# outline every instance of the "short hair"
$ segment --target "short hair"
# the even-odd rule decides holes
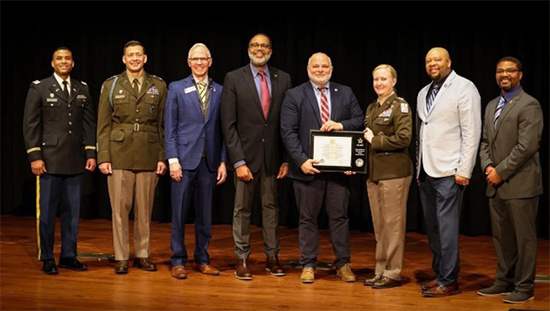
[[[192,51],[196,48],[201,47],[205,49],[206,51],[207,56],[211,58],[211,54],[210,51],[206,45],[202,43],[195,43],[190,49],[188,53],[188,58],[190,58],[191,54]]]
[[[249,41],[249,46],[251,43],[253,38],[257,37],[255,36],[261,36],[259,35],[266,37],[268,39],[270,47],[272,48],[273,47],[271,39],[267,34],[263,33],[258,33],[254,35],[253,35]]]
[[[387,69],[391,74],[391,76],[395,79],[397,79],[397,73],[393,66],[386,64],[381,64],[374,68],[373,73],[377,70],[382,69]]]
[[[68,48],[64,46],[59,46],[61,47],[57,47],[52,54],[52,60],[53,58],[53,57],[57,51],[62,50],[66,50],[70,52],[72,55],[72,51]]]
[[[141,46],[143,49],[144,54],[146,54],[146,51],[144,45],[140,42],[136,40],[129,40],[124,46],[123,51],[123,55],[124,55],[126,50],[128,47],[137,46]]]
[[[522,71],[522,65],[520,61],[516,58],[511,56],[505,56],[498,61],[496,65],[498,68],[498,64],[502,62],[507,61],[515,63],[519,71]]]

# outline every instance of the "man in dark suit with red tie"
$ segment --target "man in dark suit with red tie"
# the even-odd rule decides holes
[[[278,260],[279,245],[278,230],[278,219],[277,180],[285,177],[288,170],[288,164],[282,163],[284,150],[279,132],[280,111],[285,92],[291,87],[291,79],[288,74],[267,64],[272,54],[272,42],[266,34],[256,34],[250,41],[248,47],[250,63],[243,67],[228,73],[225,77],[223,86],[221,111],[222,131],[227,147],[229,168],[235,170],[235,185],[236,189],[233,220],[233,234],[238,262],[235,273],[236,278],[242,280],[252,280],[252,274],[247,261],[251,251],[250,244],[250,217],[255,187],[260,187],[263,223],[264,251],[266,255],[266,270],[276,276],[284,276],[285,273]]]
[[[333,68],[330,58],[325,53],[316,53],[309,60],[307,69],[310,80],[299,86],[288,91],[281,110],[281,135],[285,146],[291,160],[289,174],[294,181],[294,190],[300,215],[299,230],[299,241],[301,253],[300,263],[303,267],[301,278],[302,283],[313,283],[319,247],[317,220],[324,201],[329,220],[333,249],[336,257],[334,264],[337,269],[337,275],[345,282],[356,282],[356,277],[350,269],[349,224],[347,212],[350,191],[347,187],[347,177],[342,173],[322,173],[312,165],[319,163],[318,159],[309,159],[309,145],[310,130],[334,131],[362,129],[363,113],[351,88],[330,81]]]

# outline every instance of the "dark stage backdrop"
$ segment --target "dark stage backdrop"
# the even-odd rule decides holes
[[[71,47],[76,64],[71,76],[87,82],[97,106],[102,81],[125,70],[121,60],[123,44],[132,39],[140,40],[147,47],[148,61],[146,71],[160,76],[169,83],[191,74],[186,62],[188,50],[195,42],[204,42],[210,49],[214,58],[209,77],[222,84],[225,73],[248,63],[247,44],[252,35],[259,32],[267,33],[273,39],[273,54],[270,64],[290,73],[295,87],[307,80],[306,66],[309,55],[319,51],[327,53],[332,59],[334,67],[333,81],[350,86],[354,91],[363,110],[376,97],[372,87],[372,69],[382,63],[392,64],[398,72],[398,94],[408,100],[415,110],[417,92],[429,82],[424,67],[424,56],[431,47],[442,46],[449,50],[453,69],[459,74],[473,81],[481,94],[483,107],[499,93],[494,76],[496,61],[507,54],[519,58],[524,64],[523,88],[541,102],[546,124],[540,149],[544,176],[544,194],[540,200],[538,222],[540,236],[549,238],[548,112],[549,91],[549,2],[543,2],[432,2],[411,3],[393,2],[308,2],[298,5],[293,2],[266,3],[260,2],[219,3],[215,2],[112,2],[80,3],[76,11],[72,2],[40,3],[2,1],[1,6],[2,23],[1,34],[1,146],[1,214],[34,215],[35,189],[22,138],[22,115],[28,87],[32,80],[45,78],[52,74],[50,63],[53,50],[59,46]],[[462,233],[471,235],[490,234],[488,201],[484,194],[486,184],[479,165],[474,170],[471,184],[466,191],[462,216]],[[87,175],[81,216],[85,218],[110,218],[110,207],[105,177],[97,171]],[[373,231],[364,176],[350,177],[351,195],[349,209],[351,229]],[[230,173],[229,180],[216,191],[213,218],[214,223],[231,223],[234,192],[233,177]],[[290,179],[280,182],[280,224],[296,228],[298,216]],[[163,176],[158,183],[153,216],[155,220],[170,222],[171,216],[169,176]],[[407,230],[424,232],[422,210],[416,186],[413,182],[408,203]],[[252,216],[255,224],[262,223],[257,201]],[[325,216],[321,216],[322,227],[328,226]],[[414,142],[410,149],[411,155],[415,155]]]

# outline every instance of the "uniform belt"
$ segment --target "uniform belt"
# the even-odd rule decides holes
[[[149,125],[148,125],[136,123],[132,124],[119,124],[113,125],[112,129],[120,129],[131,130],[137,132],[139,131],[144,132],[158,132],[157,127]]]

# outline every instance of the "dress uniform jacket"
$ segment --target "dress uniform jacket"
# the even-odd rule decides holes
[[[163,122],[162,122],[167,91],[166,83],[159,77],[145,73],[142,85],[139,94],[135,94],[132,85],[125,71],[121,74],[110,78],[103,83],[98,110],[98,163],[111,162],[113,169],[136,170],[142,170],[149,171],[156,170],[158,161],[165,161]],[[115,79],[116,83],[113,89]]]
[[[409,176],[413,174],[413,168],[408,149],[412,139],[412,112],[409,105],[404,99],[400,98],[394,92],[381,106],[376,102],[369,105],[366,112],[365,122],[365,126],[370,128],[373,132],[374,136],[371,144],[368,148],[368,179],[374,181],[404,177]]]
[[[87,158],[95,158],[96,153],[95,118],[92,102],[88,87],[85,83],[71,78],[71,92],[68,99],[53,75],[45,79],[32,82],[29,88],[24,112],[23,133],[29,161],[41,159],[45,162],[46,169],[48,174],[59,174],[68,175],[84,173]]]

